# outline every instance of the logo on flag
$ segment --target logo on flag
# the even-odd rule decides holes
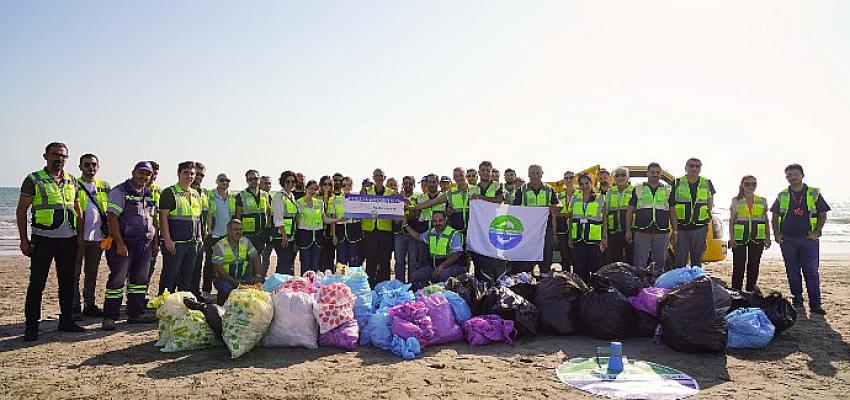
[[[509,250],[517,246],[522,240],[523,226],[521,221],[516,217],[509,215],[502,215],[493,219],[490,224],[489,233],[490,242],[497,248],[501,250]]]

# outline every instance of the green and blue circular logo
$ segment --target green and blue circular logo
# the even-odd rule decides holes
[[[509,250],[514,248],[522,241],[523,235],[523,226],[521,221],[516,217],[509,215],[503,215],[495,218],[490,222],[488,236],[492,245],[501,250]]]

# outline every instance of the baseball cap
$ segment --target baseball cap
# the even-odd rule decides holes
[[[134,170],[145,170],[150,172],[153,173],[153,168],[150,162],[144,161],[140,161],[135,165]]]
[[[441,176],[440,181],[441,182],[451,182],[451,179],[447,176]]]

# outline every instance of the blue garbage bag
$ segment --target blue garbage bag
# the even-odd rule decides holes
[[[384,281],[377,284],[373,290],[372,301],[372,309],[374,310],[380,308],[381,293],[385,291],[396,289],[404,286],[404,283],[398,280],[394,279],[392,280]],[[389,308],[388,306],[383,308]],[[408,284],[408,289],[410,286]]]
[[[292,279],[293,276],[286,274],[282,274],[276,273],[271,276],[267,278],[262,287],[263,290],[270,293],[275,289],[284,283]]]
[[[764,347],[774,338],[775,328],[768,318],[763,310],[759,308],[741,308],[729,313],[726,317],[728,328],[727,348],[738,349],[759,349]]]
[[[321,284],[325,286],[344,281],[344,275],[339,275],[335,274],[328,270],[323,273],[321,271],[314,276],[313,281]]]
[[[352,273],[351,267],[348,272],[343,278],[342,282],[348,286],[356,297],[353,309],[354,315],[361,330],[365,327],[373,311],[372,305],[373,299],[373,293],[369,285],[368,278],[364,273]]]
[[[408,302],[411,302],[416,300],[414,293],[409,290],[411,286],[409,283],[397,288],[380,292],[379,309],[388,309],[394,306]]]
[[[458,294],[447,289],[443,294],[449,302],[453,312],[454,317],[457,323],[462,325],[466,321],[472,318],[472,312],[469,306],[463,298]]]
[[[705,275],[704,271],[698,266],[692,267],[683,267],[674,269],[664,273],[656,279],[654,286],[660,288],[671,289],[679,285],[693,281],[695,279]]]
[[[410,337],[406,339],[402,338],[399,336],[393,336],[390,351],[397,356],[406,360],[414,359],[421,354],[421,347],[419,341],[414,337]]]
[[[390,349],[392,342],[391,319],[384,308],[371,315],[364,329],[361,333],[360,342],[361,345],[371,344],[376,347],[386,350]]]

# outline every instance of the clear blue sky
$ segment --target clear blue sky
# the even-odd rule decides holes
[[[340,171],[361,180],[379,165],[391,176],[450,173],[453,166],[473,167],[484,159],[525,172],[528,163],[542,163],[546,178],[556,180],[565,169],[578,170],[598,162],[608,167],[657,161],[678,175],[690,155],[704,159],[704,170],[725,197],[731,196],[742,174],[753,173],[761,180],[760,191],[772,196],[784,183],[782,168],[793,161],[804,164],[809,182],[823,187],[828,196],[850,195],[850,186],[838,182],[850,139],[850,1],[787,2],[778,1],[642,2],[361,1],[243,2],[181,1],[3,1],[0,5],[0,128],[3,147],[0,186],[17,186],[25,174],[42,166],[43,145],[56,139],[68,143],[72,157],[68,170],[78,174],[76,156],[89,151],[101,156],[103,177],[116,183],[125,178],[136,159],[155,159],[163,164],[162,184],[174,182],[177,161],[196,158],[209,165],[208,175],[226,171],[240,189],[243,171],[253,167],[272,177],[289,168],[314,176]]]

